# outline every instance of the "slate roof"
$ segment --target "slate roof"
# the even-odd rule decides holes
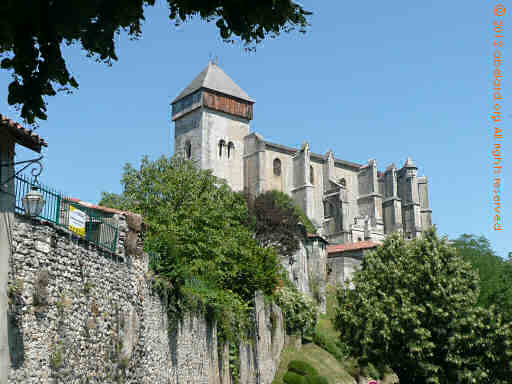
[[[350,251],[365,249],[369,249],[377,247],[380,244],[370,241],[362,241],[358,242],[350,243],[346,244],[330,245],[328,247],[328,255]]]
[[[265,145],[270,148],[274,150],[288,154],[293,155],[300,150],[295,148],[279,144],[273,143],[268,141],[264,141]],[[335,164],[352,168],[359,170],[363,165],[348,161],[335,158],[334,160]],[[311,152],[310,153],[310,157],[316,160],[323,161],[327,160],[327,155],[323,155]]]
[[[252,99],[215,63],[210,62],[206,68],[171,102],[173,103],[189,95],[202,88],[205,88],[211,90],[240,99],[254,103],[254,100]]]
[[[17,143],[35,151],[40,153],[42,146],[47,147],[48,145],[45,140],[38,135],[34,131],[25,128],[21,125],[1,114],[0,115],[0,131],[5,130],[12,135]]]

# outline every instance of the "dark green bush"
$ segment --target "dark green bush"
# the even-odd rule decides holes
[[[288,370],[304,376],[314,376],[318,375],[318,373],[316,369],[308,363],[298,360],[293,360],[289,363],[288,368]]]
[[[349,354],[349,350],[347,346],[338,340],[334,340],[324,333],[316,329],[313,338],[313,342],[320,347],[328,352],[332,355],[339,361],[344,361]]]
[[[380,373],[379,371],[373,364],[369,363],[367,365],[361,369],[361,374],[366,377],[368,377],[374,379],[382,379],[383,377]]]
[[[310,384],[306,381],[305,377],[298,374],[297,373],[288,371],[289,372],[286,372],[283,378],[283,382],[286,384]]]
[[[324,376],[320,376],[316,375],[318,376],[306,376],[306,378],[307,384],[328,384],[328,380]]]

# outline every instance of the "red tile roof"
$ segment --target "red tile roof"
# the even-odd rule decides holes
[[[349,251],[365,249],[369,249],[377,247],[379,244],[372,241],[359,241],[361,242],[349,243],[345,244],[333,245],[328,246],[328,255],[332,254],[344,252]]]
[[[112,214],[121,213],[125,213],[127,212],[107,207],[95,205],[91,203],[79,200],[80,199],[72,198],[67,197],[69,198],[64,198],[67,200],[83,206],[89,208],[102,211],[108,213],[114,213]]]
[[[48,145],[45,140],[31,130],[25,128],[21,125],[1,114],[0,115],[0,130],[4,129],[8,132],[13,136],[17,143],[24,146],[37,152],[41,152],[41,147],[47,147]]]

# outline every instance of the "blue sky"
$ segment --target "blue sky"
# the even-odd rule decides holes
[[[41,123],[38,131],[49,143],[44,162],[45,168],[41,181],[82,200],[97,202],[102,191],[119,192],[122,167],[127,161],[136,164],[145,153],[152,158],[173,153],[173,129],[170,120],[169,102],[206,66],[211,54],[219,57],[219,64],[256,102],[252,128],[268,140],[295,147],[307,139],[313,152],[325,153],[331,147],[338,158],[361,163],[375,157],[380,170],[393,162],[400,167],[409,155],[419,164],[419,175],[428,175],[433,220],[441,233],[453,238],[463,233],[482,234],[489,238],[494,249],[503,257],[512,249],[512,195],[508,193],[511,174],[509,157],[512,153],[505,147],[504,206],[505,232],[492,231],[491,140],[489,117],[491,110],[491,72],[493,1],[360,2],[308,1],[301,3],[314,13],[307,35],[294,33],[263,42],[254,53],[245,52],[241,44],[227,45],[220,40],[215,26],[195,20],[177,28],[170,24],[164,4],[147,10],[142,40],[130,41],[124,33],[119,37],[118,60],[111,68],[88,59],[78,47],[64,48],[69,67],[81,86],[73,95],[62,95],[48,99],[49,120]],[[0,112],[20,121],[18,112],[7,105],[7,88],[11,74],[0,70]],[[505,111],[510,111],[508,97],[512,98],[512,86],[508,80],[509,58],[505,49]],[[506,44],[512,44],[512,18],[504,17]],[[505,113],[508,117],[501,126],[509,129],[512,112]],[[18,161],[33,155],[19,149]],[[511,142],[510,133],[506,132],[505,144]]]

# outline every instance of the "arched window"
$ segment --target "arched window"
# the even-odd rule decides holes
[[[310,166],[310,183],[313,184],[314,182],[314,170],[312,166]]]
[[[226,148],[226,142],[224,140],[220,140],[219,143],[219,158],[223,158],[222,157],[224,151],[225,146]]]
[[[281,160],[277,158],[273,160],[273,172],[275,176],[280,176],[281,174]]]
[[[228,159],[232,157],[234,154],[235,147],[233,142],[229,142],[228,147]]]
[[[191,151],[191,143],[188,139],[185,143],[185,155],[187,159],[191,159],[192,152]]]

